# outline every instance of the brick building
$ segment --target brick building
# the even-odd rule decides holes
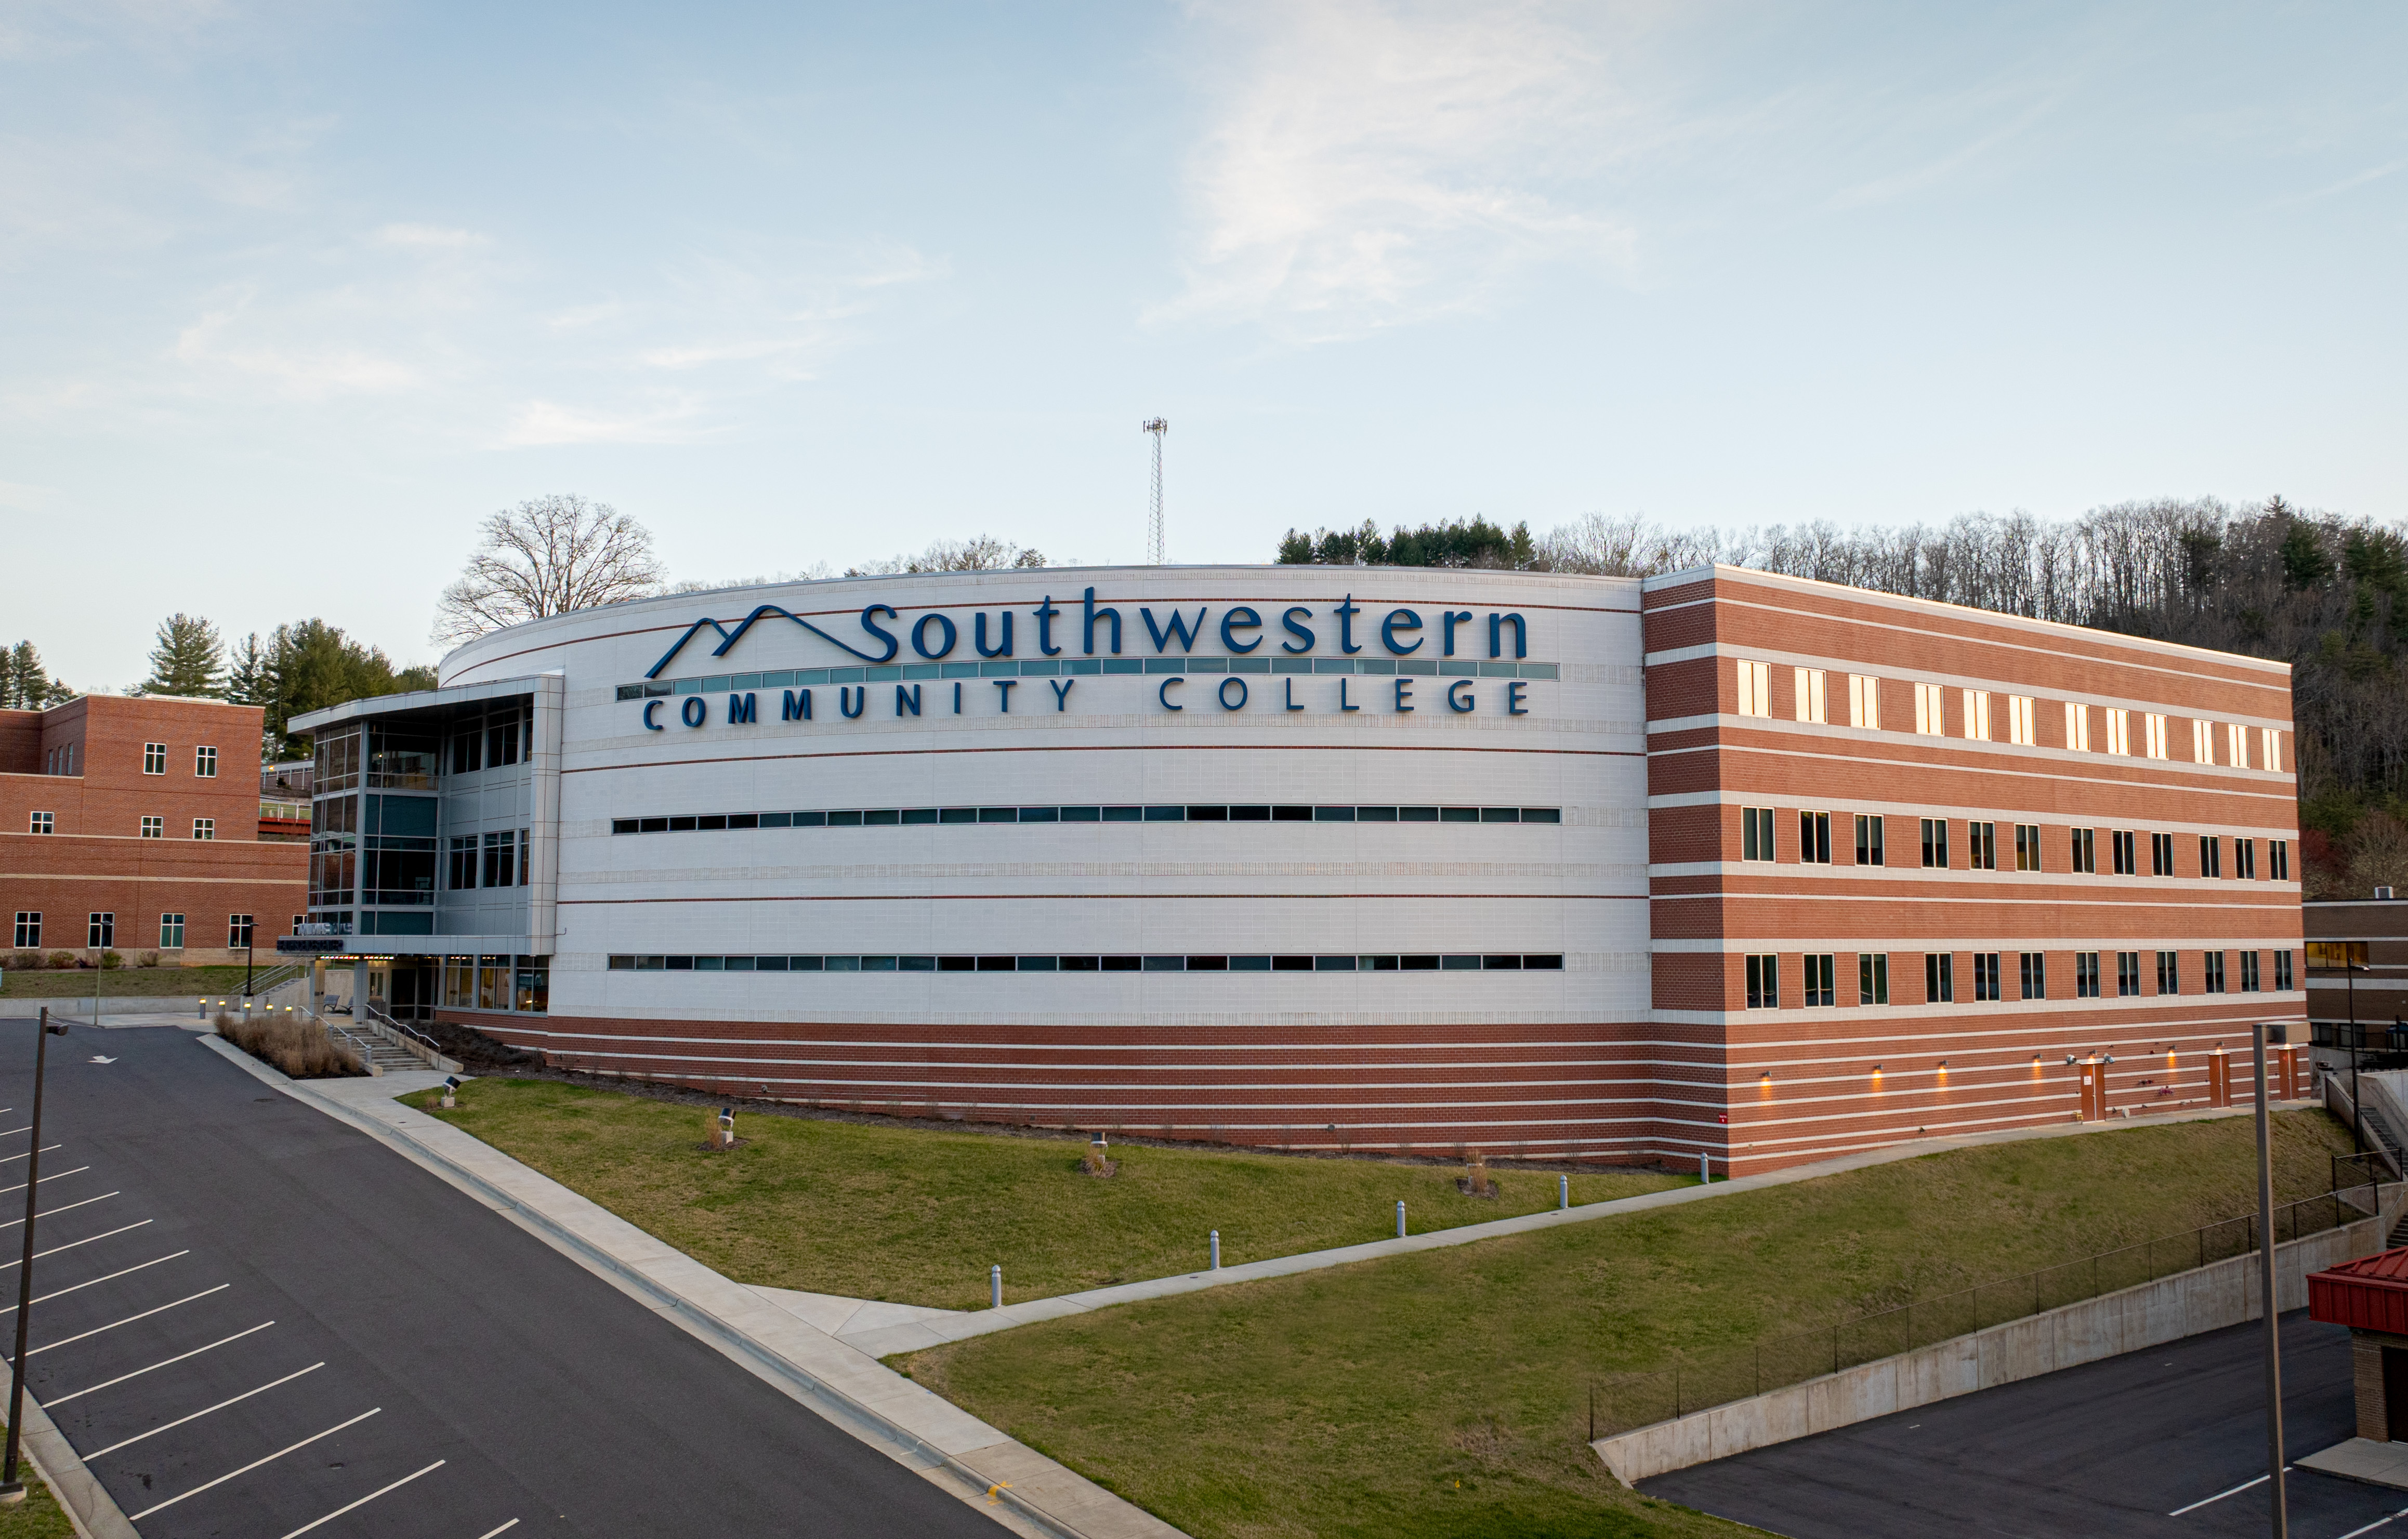
[[[261,801],[255,775],[263,713],[259,707],[176,698],[86,696],[43,711],[0,710],[0,910],[11,915],[10,947],[94,956],[107,948],[128,959],[155,949],[167,963],[238,961],[247,933],[265,948],[306,910],[307,852],[305,844],[260,842]]]
[[[351,996],[473,1024],[561,1062],[829,1104],[1282,1146],[1766,1168],[1907,1139],[2225,1102],[2253,1021],[2303,1019],[2288,669],[2277,663],[1721,566],[1641,581],[1543,573],[1280,566],[901,575],[666,596],[496,631],[446,658],[437,691],[353,703],[295,721],[315,736],[312,915]],[[2296,1091],[2303,1052],[2278,1061]]]

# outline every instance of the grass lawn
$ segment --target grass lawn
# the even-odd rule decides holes
[[[2247,1211],[2254,1206],[2254,1133],[2247,1118],[2129,1129],[1940,1154],[1782,1188],[1044,1322],[911,1356],[900,1364],[930,1388],[1203,1539],[1362,1536],[1738,1534],[1739,1527],[1652,1503],[1618,1487],[1585,1446],[1585,1387],[1596,1376],[1669,1365],[1676,1352],[1708,1353],[1858,1311],[2021,1272]],[[2276,1119],[2278,1200],[2326,1190],[2329,1152],[2346,1152],[2347,1132],[2319,1110]]]
[[[74,1524],[46,1485],[35,1472],[30,1460],[21,1460],[20,1472],[27,1491],[23,1502],[0,1508],[0,1539],[75,1539]]]
[[[1497,1172],[1498,1199],[1469,1199],[1455,1189],[1460,1168],[1117,1145],[1118,1174],[1101,1180],[1081,1171],[1084,1142],[758,1115],[739,1117],[739,1147],[726,1154],[701,1148],[710,1118],[700,1108],[554,1081],[479,1078],[462,1088],[456,1111],[441,1111],[434,1092],[408,1098],[740,1282],[945,1307],[984,1307],[989,1264],[1002,1264],[1007,1300],[1024,1300],[1194,1270],[1206,1264],[1209,1232],[1220,1230],[1225,1265],[1392,1236],[1395,1201],[1404,1199],[1415,1231],[1483,1221],[1555,1205],[1556,1176],[1542,1172]],[[1693,1183],[1693,1178],[1633,1172],[1572,1176],[1572,1201],[1581,1204]]]
[[[196,998],[206,993],[235,997],[242,987],[246,970],[239,965],[221,966],[141,968],[132,966],[101,970],[98,991],[107,997],[186,995]],[[0,981],[0,997],[14,999],[89,999],[94,992],[94,972],[85,969],[31,971],[10,968]],[[256,968],[263,975],[276,964],[270,962]]]

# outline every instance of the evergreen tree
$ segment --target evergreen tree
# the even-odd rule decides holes
[[[214,626],[208,620],[178,612],[161,622],[150,659],[150,674],[136,691],[147,694],[213,698],[222,694],[225,667],[222,643]]]
[[[265,761],[301,754],[305,741],[286,731],[292,718],[352,700],[436,688],[435,669],[423,664],[397,670],[382,650],[350,639],[340,629],[315,618],[279,626],[264,639],[252,634],[235,646],[225,685],[226,699],[263,707],[263,755]]]
[[[40,710],[74,698],[75,691],[50,677],[37,650],[30,641],[21,641],[12,648],[0,650],[0,707]]]

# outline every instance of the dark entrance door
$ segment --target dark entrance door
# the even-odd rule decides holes
[[[2408,1442],[2408,1349],[2386,1346],[2382,1350],[2384,1385],[2389,1440],[2396,1442]]]
[[[436,974],[434,963],[397,957],[392,964],[390,1006],[394,1019],[402,1020],[431,1020],[436,999]]]

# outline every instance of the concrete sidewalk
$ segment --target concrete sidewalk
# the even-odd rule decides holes
[[[1023,1533],[1065,1535],[1069,1539],[1182,1539],[1181,1532],[950,1404],[813,1322],[815,1316],[841,1325],[865,1310],[895,1306],[739,1285],[463,1132],[392,1099],[439,1085],[445,1076],[433,1071],[399,1072],[381,1076],[295,1082],[211,1035],[200,1043],[284,1092],[363,1131],[530,1232],[820,1414]],[[891,1314],[871,1318],[893,1329]]]

